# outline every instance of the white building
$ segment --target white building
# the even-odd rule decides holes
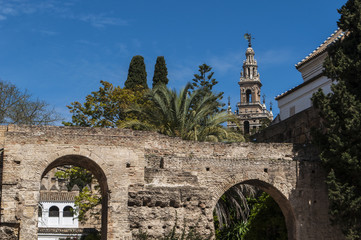
[[[75,198],[79,193],[79,189],[76,184],[71,191],[68,191],[66,184],[67,183],[64,179],[60,179],[55,176],[56,172],[63,168],[55,168],[43,177],[41,184],[40,195],[40,199],[38,207],[38,240],[69,240],[67,239],[76,240],[82,236],[83,229],[79,228],[79,224],[77,214],[74,210],[75,208]]]
[[[316,49],[305,58],[295,65],[296,69],[302,73],[303,83],[286,92],[279,95],[275,98],[277,101],[280,112],[278,121],[282,121],[298,113],[311,107],[312,105],[311,98],[314,93],[318,91],[319,88],[321,88],[325,94],[330,93],[332,89],[330,89],[332,81],[323,75],[323,63],[327,55],[327,46],[336,40],[344,35],[341,29],[337,30],[325,41]]]
[[[38,234],[38,240],[61,240],[69,238],[73,240],[74,239],[80,239],[81,235],[82,235],[78,228],[79,226],[77,215],[74,212],[74,198],[78,192],[58,191],[55,188],[50,191],[44,191],[44,190],[40,192],[40,199],[38,213],[38,225],[39,229]]]

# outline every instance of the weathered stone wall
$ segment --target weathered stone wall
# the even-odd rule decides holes
[[[258,142],[276,142],[280,143],[284,142],[289,143],[296,143],[301,144],[310,143],[312,139],[311,132],[311,128],[318,128],[320,125],[320,118],[318,112],[312,107],[311,107],[284,120],[276,124],[270,126],[258,133],[251,137]]]
[[[5,136],[5,143],[2,198],[1,205],[3,212],[0,222],[20,224],[20,239],[37,239],[37,204],[39,200],[40,181],[42,176],[53,167],[65,164],[79,165],[88,168],[97,178],[102,188],[103,200],[103,239],[130,239],[142,230],[156,239],[170,231],[177,220],[180,232],[184,223],[187,229],[195,226],[205,236],[214,232],[213,219],[213,210],[220,196],[235,184],[244,183],[255,185],[270,194],[279,205],[286,219],[289,239],[342,239],[337,231],[331,227],[328,218],[327,196],[324,181],[324,174],[315,155],[307,149],[289,144],[235,143],[231,144],[213,143],[202,143],[182,140],[148,132],[112,129],[56,127],[29,127],[9,126]]]

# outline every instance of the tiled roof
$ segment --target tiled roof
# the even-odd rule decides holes
[[[321,54],[326,51],[328,45],[335,41],[343,36],[344,36],[344,32],[340,29],[338,29],[329,37],[317,48],[311,53],[295,65],[295,66],[297,69],[307,62]]]
[[[40,201],[46,202],[50,202],[54,201],[59,202],[73,202],[77,193],[75,192],[41,192],[40,195]]]
[[[308,84],[319,78],[319,77],[323,75],[321,74],[318,75],[307,81],[302,83],[291,89],[283,93],[276,96],[275,99],[276,100],[278,100],[288,95],[293,92],[294,92],[299,89]]]
[[[311,53],[295,65],[297,69],[299,68],[306,63],[318,56],[326,51],[328,45],[329,45],[338,39],[342,38],[345,34],[341,29],[338,29],[329,37],[317,48]],[[276,96],[274,100],[278,100],[306,85],[317,79],[321,75],[317,75],[311,79],[298,85],[291,89],[283,93]]]

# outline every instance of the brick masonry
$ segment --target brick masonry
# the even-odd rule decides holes
[[[214,233],[213,218],[213,210],[220,196],[233,185],[240,183],[252,184],[269,193],[279,205],[286,219],[289,239],[342,239],[337,230],[329,224],[327,194],[323,171],[314,152],[302,146],[280,143],[235,143],[229,144],[186,141],[149,132],[114,129],[60,127],[18,126],[0,126],[0,142],[4,149],[2,173],[1,212],[0,238],[5,239],[1,234],[7,230],[8,234],[15,236],[19,228],[19,240],[37,240],[37,205],[39,200],[40,180],[50,170],[54,167],[66,164],[71,164],[89,168],[97,178],[101,186],[103,198],[102,227],[102,239],[134,239],[134,235],[142,231],[157,239],[171,230],[177,220],[180,232],[184,223],[187,230],[194,226],[205,236]]]

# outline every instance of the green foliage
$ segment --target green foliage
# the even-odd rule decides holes
[[[211,92],[214,85],[215,86],[218,82],[214,77],[213,79],[214,72],[211,72],[212,68],[213,67],[211,67],[204,63],[205,64],[200,65],[198,70],[199,72],[199,74],[194,74],[194,78],[191,87],[192,90],[195,90],[203,88],[205,92]]]
[[[93,180],[93,174],[84,168],[72,166],[70,168],[56,172],[55,175],[58,178],[67,180],[67,187],[69,191],[76,185],[79,187],[79,195],[75,197],[75,204],[76,208],[75,210],[78,214],[79,221],[84,223],[87,219],[87,212],[94,218],[100,218],[100,212],[89,211],[101,204],[101,196],[99,191],[100,189],[99,185],[94,185],[94,191],[91,191],[88,186],[92,184]]]
[[[350,0],[338,11],[342,14],[338,24],[341,29],[346,32],[345,37],[336,41],[328,49],[328,56],[324,64],[326,77],[327,76],[338,82],[332,86],[332,93],[327,95],[319,91],[312,98],[315,107],[319,109],[322,120],[322,128],[315,131],[313,139],[315,144],[319,147],[321,153],[320,157],[325,167],[328,174],[326,182],[328,186],[329,194],[331,220],[340,226],[347,239],[361,239],[361,180],[360,176],[361,164],[361,69],[361,0]]]
[[[133,105],[146,105],[147,103],[144,96],[146,91],[140,86],[134,90],[120,88],[119,86],[115,87],[110,83],[105,81],[101,81],[102,87],[100,87],[98,91],[94,92],[87,96],[84,104],[77,102],[71,103],[71,106],[67,106],[72,114],[72,122],[63,122],[64,125],[69,126],[98,127],[116,127],[120,125],[125,121],[141,118],[141,116],[133,113],[128,113],[126,110]]]
[[[337,84],[332,86],[333,93],[326,96],[320,91],[313,96],[314,106],[320,110],[320,114],[323,120],[323,128],[314,134],[314,141],[319,147],[321,152],[320,157],[328,173],[327,183],[329,192],[330,208],[330,212],[333,222],[339,224],[348,239],[359,239],[361,236],[361,182],[360,174],[361,166],[361,137],[360,133],[361,125],[361,102],[357,100],[355,96],[349,92],[344,83],[341,81]]]
[[[99,192],[95,192],[91,191],[87,186],[83,188],[81,192],[79,192],[79,195],[75,197],[75,206],[77,207],[78,213],[78,217],[79,221],[85,223],[88,219],[87,212],[90,212],[92,218],[96,218],[99,219],[100,217],[100,212],[89,211],[92,210],[101,203],[101,198]]]
[[[168,72],[165,61],[164,56],[158,56],[156,62],[154,71],[153,82],[153,88],[157,86],[158,84],[162,84],[167,85],[169,80],[167,79]]]
[[[133,57],[130,63],[127,80],[125,82],[125,89],[129,89],[134,91],[138,91],[140,85],[143,89],[148,89],[147,80],[147,75],[145,66],[144,59],[142,56],[138,55]]]
[[[216,205],[214,213],[215,217],[215,228],[221,230],[225,228],[230,229],[234,226],[238,225],[243,222],[243,223],[247,222],[248,216],[249,218],[250,209],[248,204],[247,197],[254,197],[256,193],[256,189],[253,186],[245,184],[239,184],[232,187],[224,193],[218,201]]]
[[[361,68],[361,0],[349,0],[338,12],[342,15],[337,26],[345,32],[346,37],[341,40],[340,39],[331,45],[328,49],[328,57],[325,62],[325,74],[332,79],[344,82],[348,90],[351,94],[355,95],[358,100],[361,100],[361,84],[360,84]]]
[[[243,236],[246,240],[261,240],[265,239],[280,240],[287,240],[287,229],[285,224],[285,220],[283,214],[281,210],[275,201],[266,193],[262,193],[262,195],[258,199],[254,199],[250,200],[252,205],[252,209],[247,224],[247,230]]]
[[[246,222],[243,222],[239,221],[241,222],[236,222],[225,228],[216,230],[216,239],[219,240],[244,240],[245,238],[243,237],[248,230]]]
[[[242,202],[245,200],[237,199],[238,204],[242,204],[242,208],[247,211],[244,211],[245,216],[237,216],[236,204],[234,204],[230,197],[223,195],[221,200],[228,202],[228,209],[230,217],[230,221],[222,226],[217,222],[219,218],[216,214],[215,217],[216,240],[221,240],[255,240],[272,239],[276,240],[287,239],[287,231],[284,217],[277,203],[266,193],[262,192],[258,197],[254,197],[251,195],[244,193],[244,195],[248,195],[248,197],[244,196],[246,203]],[[245,208],[249,208],[250,210],[245,209]]]
[[[67,185],[68,191],[72,191],[71,190],[75,184],[76,185],[78,186],[80,191],[86,186],[92,182],[93,177],[92,173],[85,169],[80,167],[74,167],[73,165],[73,167],[65,169],[66,170],[57,171],[55,174],[56,177],[60,179],[66,179],[68,180]]]
[[[215,101],[220,101],[223,97],[223,92],[214,95],[213,88],[218,82],[214,77],[213,79],[214,72],[211,72],[212,68],[213,67],[211,67],[204,63],[204,64],[200,65],[198,70],[200,74],[194,74],[194,78],[190,88],[190,90],[195,91],[200,91],[199,95],[199,99],[200,99],[204,96],[209,94],[212,93]],[[220,105],[224,107],[224,104]],[[218,109],[215,110],[218,111]]]
[[[49,106],[46,102],[38,100],[32,100],[32,96],[25,91],[21,92],[15,85],[0,80],[0,124],[18,124],[41,125],[49,125],[61,120],[60,116],[53,110],[49,110]]]
[[[184,139],[200,141],[222,141],[227,138],[229,131],[221,126],[221,124],[233,118],[225,112],[216,113],[215,111],[220,105],[219,101],[215,101],[214,95],[210,93],[200,98],[201,91],[198,90],[189,95],[190,83],[185,88],[181,90],[179,94],[175,91],[169,89],[164,85],[158,86],[149,93],[149,99],[153,108],[147,108],[141,107],[132,109],[132,111],[145,116],[145,122],[137,120],[125,123],[122,127],[129,127],[140,126],[152,130],[156,130],[163,134],[180,137]]]
[[[100,240],[101,238],[101,234],[98,232],[94,233],[92,233],[85,236],[80,239],[82,240]]]

